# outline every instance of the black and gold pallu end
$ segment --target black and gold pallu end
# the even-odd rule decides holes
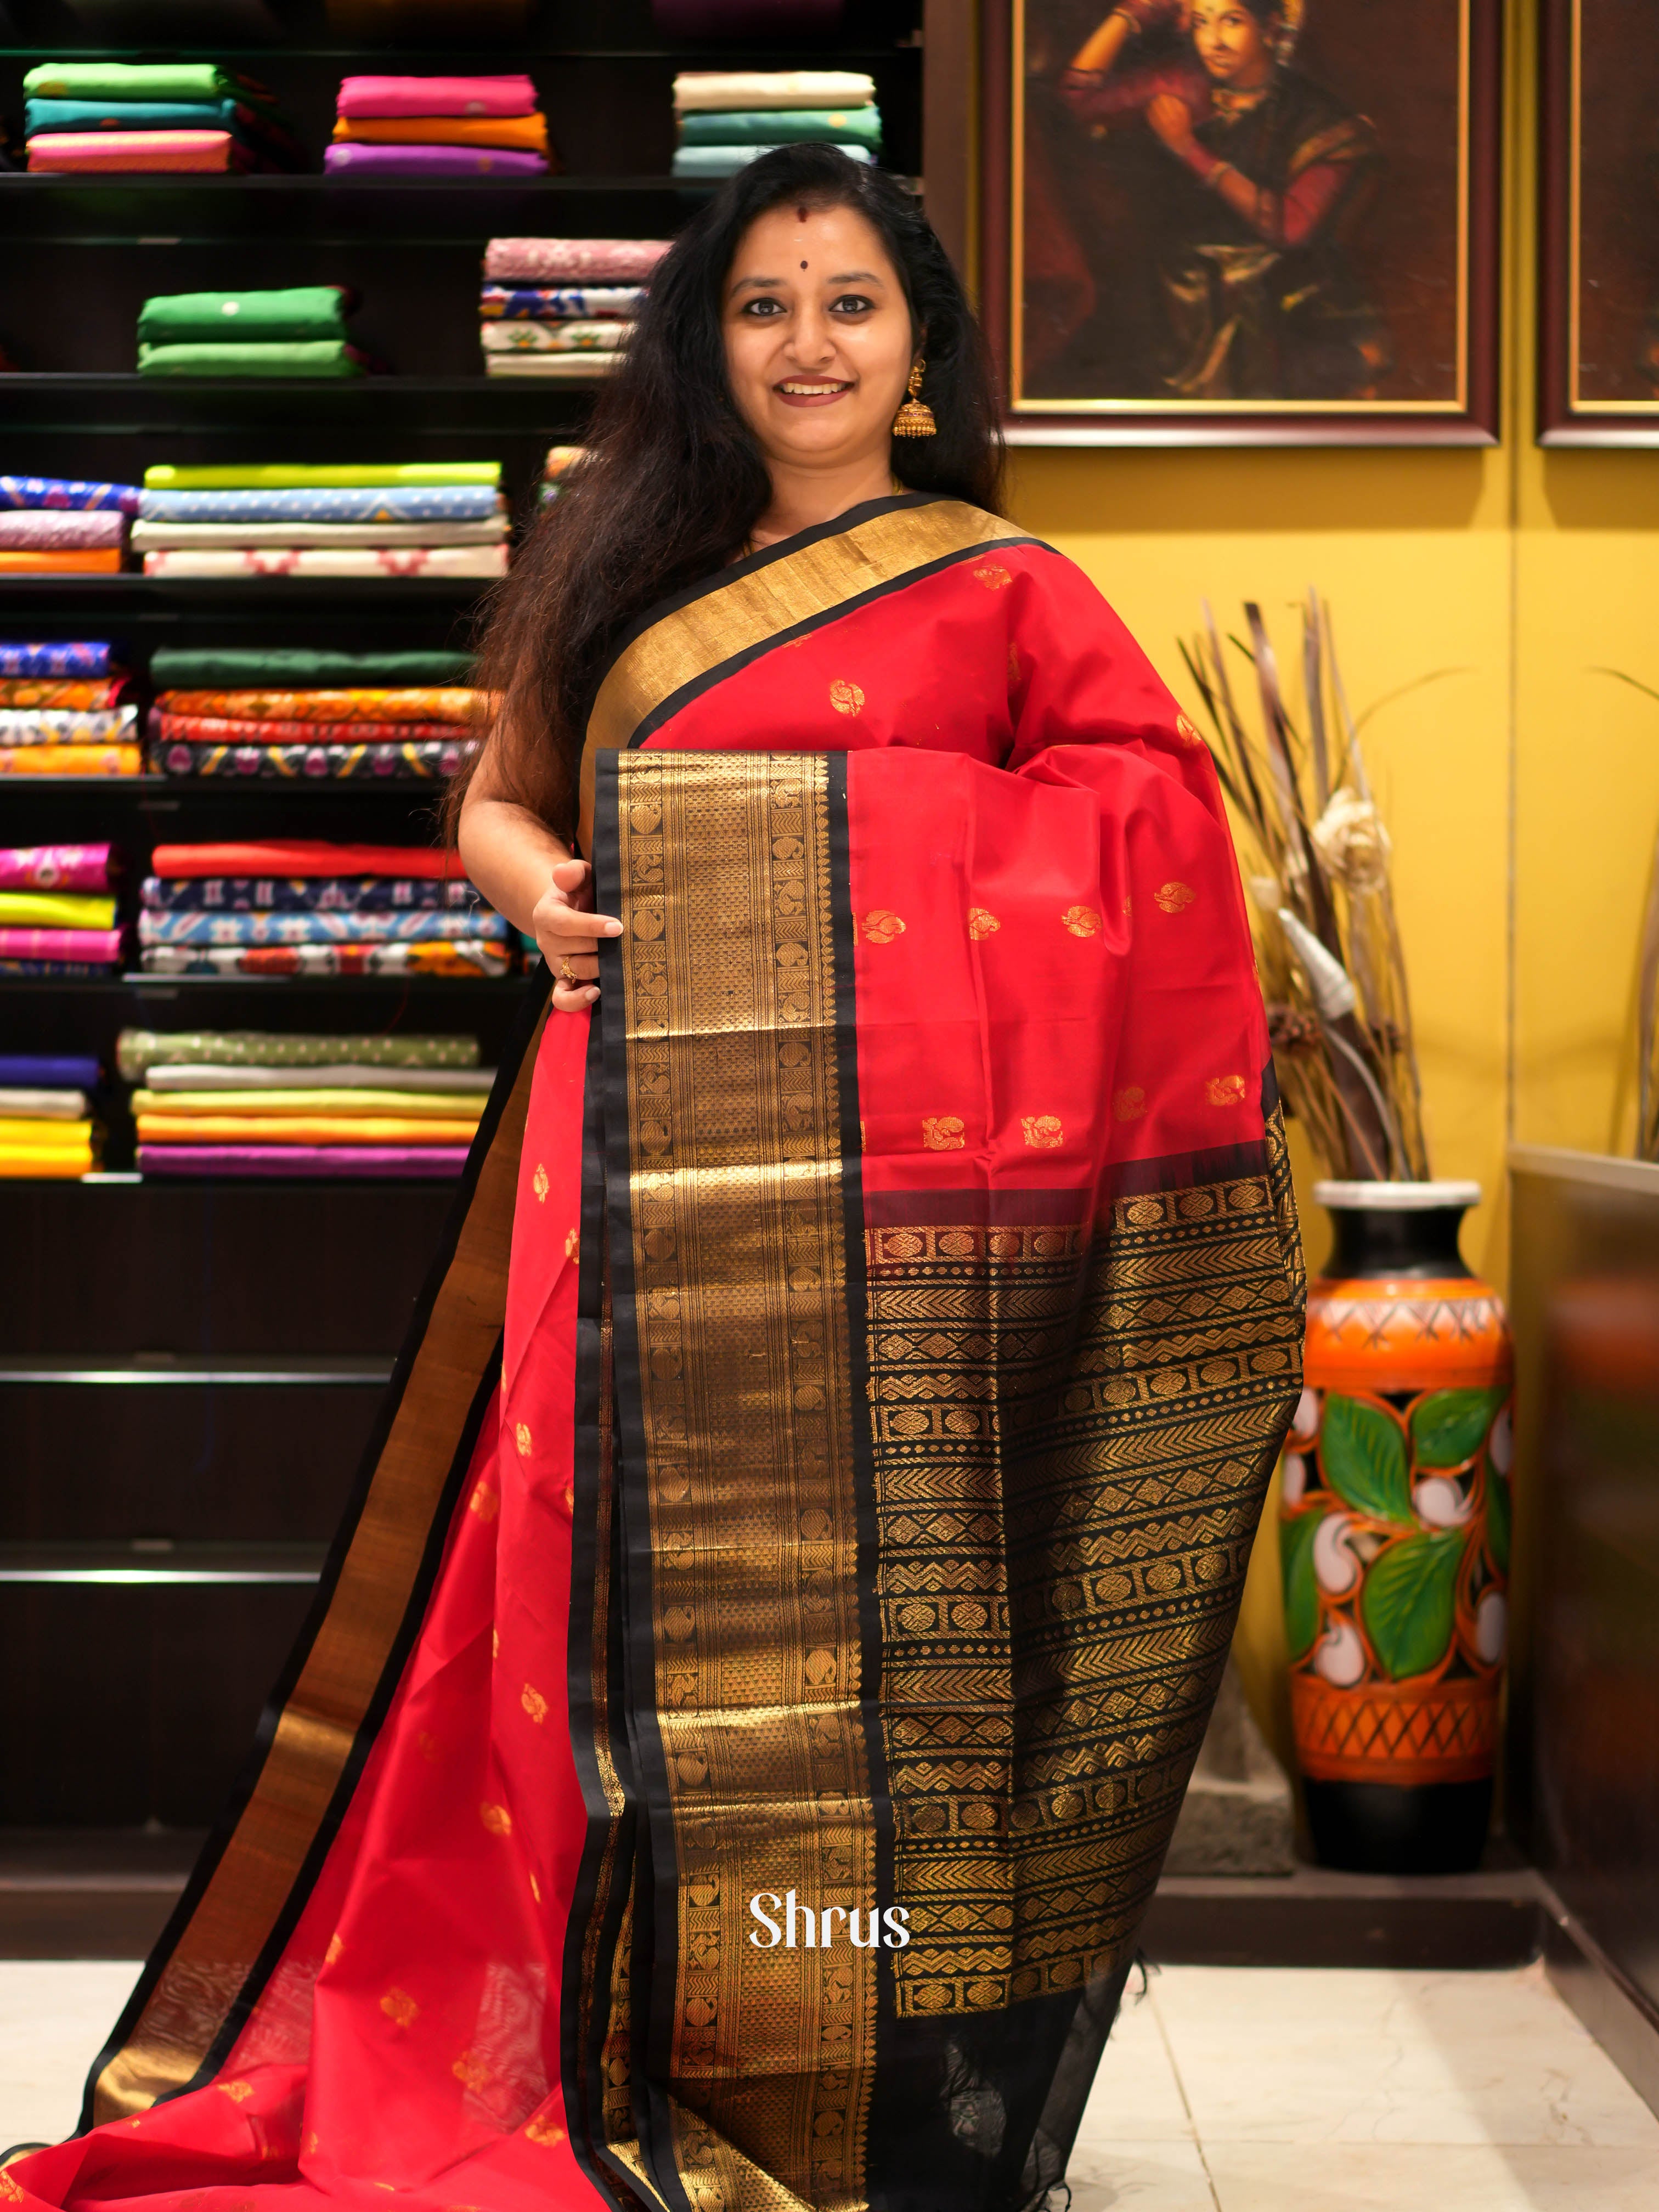
[[[896,1960],[896,2020],[884,2024],[871,2136],[872,2206],[951,2203],[1011,2212],[1059,2182],[1224,1666],[1262,1498],[1301,1383],[1301,1256],[1276,1102],[1268,1100],[1265,1143],[1118,1170],[1108,1191],[888,1195],[869,1203],[869,1318],[883,1644],[881,1710],[896,1835],[895,1888],[912,1911],[913,1942]]]
[[[550,987],[544,971],[528,988],[449,1218],[320,1582],[317,1601],[262,1717],[252,1756],[88,2082],[79,2129],[135,2114],[210,2081],[222,2064],[288,1944],[347,1808],[418,1631],[484,1412],[498,1381],[520,1152]]]

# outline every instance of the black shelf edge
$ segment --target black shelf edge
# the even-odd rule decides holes
[[[279,1355],[187,1354],[165,1359],[141,1355],[33,1355],[0,1354],[0,1387],[47,1385],[114,1387],[331,1387],[383,1388],[390,1379],[394,1362],[389,1358],[377,1360],[322,1355],[301,1358]]]
[[[234,1545],[185,1542],[163,1544],[0,1542],[0,1584],[77,1584],[91,1586],[190,1586],[236,1584],[307,1584],[317,1582],[325,1555],[325,1546],[263,1540]]]
[[[48,371],[9,371],[0,376],[0,414],[10,438],[46,434],[202,437],[224,435],[268,444],[272,433],[345,431],[356,438],[368,431],[382,441],[416,439],[428,453],[434,441],[483,441],[556,434],[582,418],[603,378],[558,381],[471,375],[434,379],[393,374],[343,380],[179,380],[144,377],[133,371],[92,373]],[[303,579],[328,584],[413,582],[483,589],[489,579]],[[6,587],[40,581],[72,585],[125,580],[62,572],[43,579],[22,574],[5,578]]]
[[[170,59],[221,64],[280,61],[354,61],[377,64],[380,71],[392,72],[398,60],[429,62],[439,54],[500,64],[504,46],[524,64],[538,61],[673,62],[730,68],[801,66],[808,47],[815,52],[824,44],[821,38],[809,38],[792,43],[717,44],[642,47],[578,47],[512,40],[470,43],[455,39],[400,46],[337,45],[298,46],[278,40],[253,45],[218,44],[207,48],[162,43]],[[155,58],[159,45],[125,46],[70,46],[62,41],[49,46],[0,46],[0,61],[141,61]],[[834,46],[836,66],[859,62],[890,62],[895,56],[921,52],[920,43],[908,38],[879,46]]]

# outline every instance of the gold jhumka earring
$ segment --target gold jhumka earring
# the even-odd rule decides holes
[[[930,437],[937,434],[937,424],[932,408],[919,398],[925,368],[925,360],[919,359],[914,363],[908,380],[908,396],[898,410],[892,424],[892,434],[900,437]]]

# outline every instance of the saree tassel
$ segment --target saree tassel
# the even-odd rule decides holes
[[[892,434],[900,437],[930,437],[937,434],[937,422],[931,407],[919,398],[919,395],[925,369],[925,361],[918,360],[913,366],[908,380],[907,398],[898,410],[892,424]]]

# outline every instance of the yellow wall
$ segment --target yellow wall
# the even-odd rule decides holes
[[[1021,448],[1013,458],[1012,513],[1086,568],[1191,708],[1177,647],[1206,596],[1225,622],[1247,596],[1259,599],[1284,647],[1297,638],[1294,608],[1311,582],[1328,601],[1354,709],[1435,670],[1457,671],[1382,711],[1365,734],[1372,778],[1395,842],[1396,894],[1412,980],[1433,1172],[1479,1180],[1487,1197],[1464,1234],[1465,1258],[1502,1284],[1507,1273],[1506,1140],[1629,1149],[1632,971],[1648,858],[1659,818],[1659,704],[1589,669],[1603,664],[1659,685],[1659,452],[1544,453],[1533,445],[1537,0],[1510,0],[1504,268],[1505,435],[1500,447],[1475,450],[1130,451]],[[1267,1709],[1282,1640],[1272,1561],[1258,1552],[1239,1645],[1259,1712]],[[1310,1261],[1318,1261],[1328,1237],[1304,1158],[1300,1180]]]

